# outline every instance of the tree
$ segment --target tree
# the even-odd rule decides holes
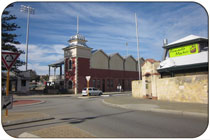
[[[15,39],[19,36],[13,32],[20,27],[13,21],[18,18],[14,15],[10,14],[10,11],[7,10],[11,7],[13,7],[13,4],[11,4],[7,6],[3,12],[2,17],[2,50],[4,50],[16,52],[23,54],[24,54],[24,51],[17,48],[16,48],[15,44],[20,44],[20,42]],[[24,62],[19,59],[18,59],[15,64],[13,68],[12,66],[12,71],[16,71],[18,66],[21,66],[25,64]],[[2,70],[6,70],[5,66],[2,63]]]

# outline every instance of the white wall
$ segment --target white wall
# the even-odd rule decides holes
[[[107,56],[101,51],[96,51],[98,52],[93,53],[90,59],[90,66],[91,68],[100,69],[108,69],[108,62],[109,60]]]
[[[137,63],[134,59],[133,60],[131,56],[127,57],[125,60],[125,65],[124,63],[125,67],[125,71],[137,71],[137,67],[136,69],[137,65]]]
[[[113,70],[124,70],[123,65],[123,59],[118,55],[116,54],[110,57],[110,69]]]

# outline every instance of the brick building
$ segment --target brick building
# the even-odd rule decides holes
[[[77,33],[75,36],[70,37],[69,44],[66,48],[63,48],[64,52],[64,87],[70,91],[76,94],[81,92],[83,88],[87,86],[86,76],[91,76],[90,82],[90,86],[96,87],[100,89],[105,92],[117,91],[117,86],[121,84],[123,91],[127,91],[131,90],[131,80],[138,80],[138,68],[137,66],[138,62],[131,55],[124,58],[119,53],[115,53],[108,56],[103,50],[94,50],[86,45],[87,40],[81,34]],[[143,59],[140,60],[143,61]]]

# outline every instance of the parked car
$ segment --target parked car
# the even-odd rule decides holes
[[[89,87],[89,96],[99,96],[103,94],[104,93],[100,90],[94,87]],[[84,88],[82,91],[82,96],[87,96],[88,95],[87,92],[87,88]]]

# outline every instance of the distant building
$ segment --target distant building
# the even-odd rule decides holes
[[[11,91],[19,93],[28,93],[30,89],[29,88],[29,84],[32,79],[31,76],[33,72],[32,70],[28,70],[26,71],[22,71],[17,74],[13,72],[10,72],[10,80],[9,85],[10,83],[9,90],[10,91]],[[4,93],[6,89],[6,88],[7,73],[6,72],[2,72],[2,92]]]
[[[51,64],[49,66],[49,74],[50,72],[50,66],[55,68],[60,67],[60,71],[62,70],[62,66],[64,63],[64,76],[62,79],[62,71],[59,77],[64,83],[64,88],[71,92],[76,94],[81,92],[83,88],[87,86],[86,76],[91,76],[90,82],[90,86],[98,88],[105,92],[117,91],[117,86],[121,86],[124,91],[131,91],[131,80],[138,80],[138,63],[136,59],[132,56],[122,57],[119,53],[115,53],[108,56],[103,50],[94,50],[86,45],[87,40],[82,35],[77,33],[77,34],[71,37],[69,41],[69,46],[63,49],[64,51],[64,60],[60,62]],[[141,62],[144,62],[144,59],[141,59]],[[56,77],[55,72],[53,77]],[[52,76],[49,77],[52,79]]]
[[[164,77],[172,77],[176,76],[193,75],[202,73],[204,74],[208,74],[208,39],[203,37],[192,35],[190,35],[183,38],[169,44],[165,44],[163,47],[165,51],[163,60],[160,64],[160,65],[157,69],[157,70],[161,75],[162,79]]]
[[[69,41],[70,45],[62,50],[64,50],[65,83],[65,87],[77,93],[81,92],[83,88],[87,86],[86,76],[91,76],[90,82],[90,86],[96,87],[100,89],[104,92],[111,91],[117,91],[117,86],[120,85],[123,90],[131,90],[131,81],[137,79],[138,79],[137,62],[132,56],[127,56],[129,57],[123,58],[119,53],[115,53],[108,56],[103,50],[93,50],[86,45],[87,40],[85,40],[85,37],[79,34],[75,34],[77,35],[71,37]]]

